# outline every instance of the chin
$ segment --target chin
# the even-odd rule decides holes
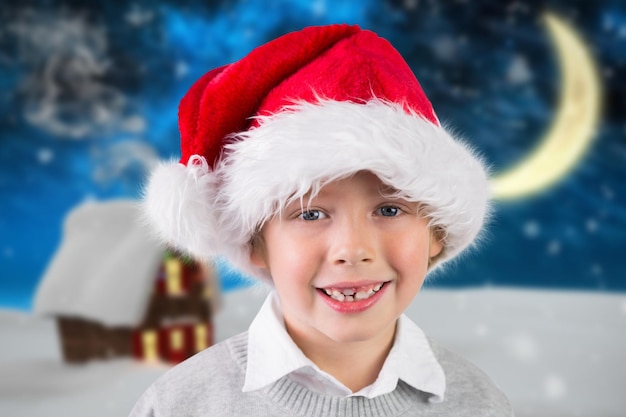
[[[369,326],[365,328],[361,325],[357,328],[352,328],[344,326],[339,326],[336,328],[330,329],[324,332],[329,338],[338,343],[356,343],[369,341],[375,339],[384,335],[384,329],[380,328],[373,328]]]

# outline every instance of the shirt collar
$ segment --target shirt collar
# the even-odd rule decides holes
[[[423,331],[404,314],[399,318],[394,344],[376,381],[358,392],[353,393],[331,375],[318,368],[311,360],[307,358],[294,342],[286,331],[279,301],[274,290],[268,296],[249,328],[248,335],[248,357],[243,392],[255,391],[275,382],[286,375],[317,392],[345,396],[364,396],[371,398],[388,393],[394,390],[399,379],[416,389],[432,394],[431,402],[443,401],[446,383],[444,372],[437,360]]]
[[[395,370],[398,378],[414,388],[434,395],[429,398],[429,402],[443,402],[446,385],[445,373],[434,354],[427,338],[423,331],[406,315],[402,315],[399,320],[394,344],[387,359],[396,363],[390,364],[390,368]],[[383,366],[383,371],[387,366],[387,362]]]
[[[242,392],[248,392],[262,388],[299,369],[308,366],[312,363],[297,346],[286,331],[277,296],[273,290],[268,296],[248,329],[248,348],[246,374]]]

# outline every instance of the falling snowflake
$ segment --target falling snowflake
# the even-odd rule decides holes
[[[150,10],[141,8],[137,5],[133,5],[130,9],[126,14],[125,18],[127,22],[131,25],[136,26],[140,26],[145,25],[151,22],[154,18],[154,12]]]
[[[418,0],[405,0],[404,2],[404,6],[406,10],[413,10],[417,8],[418,4]]]
[[[436,56],[441,60],[445,62],[453,59],[458,55],[457,47],[457,43],[453,37],[445,35],[443,35],[434,40],[433,45],[433,51]]]
[[[324,16],[327,12],[327,6],[326,1],[322,0],[315,0],[311,5],[311,10],[313,14],[314,15],[318,17]]]
[[[467,303],[467,299],[466,294],[461,293],[457,293],[455,297],[456,307],[458,311],[463,311],[466,309]]]
[[[615,193],[612,188],[605,184],[603,186],[602,184],[601,190],[603,195],[606,200],[613,200],[615,196]]]
[[[537,358],[539,350],[535,338],[525,333],[517,333],[508,339],[506,343],[507,344],[511,355],[523,361],[531,361]]]
[[[175,65],[175,75],[177,79],[184,78],[189,72],[189,66],[186,62],[182,61],[178,61]]]
[[[561,250],[561,244],[558,240],[554,240],[549,243],[547,250],[550,255],[554,256],[559,254]]]
[[[488,334],[489,330],[488,326],[485,324],[479,324],[476,326],[474,331],[477,336],[485,336]]]
[[[514,58],[511,63],[506,74],[507,80],[510,84],[516,85],[525,83],[531,80],[532,76],[528,63],[525,57],[519,55]]]
[[[550,399],[556,400],[561,398],[565,395],[567,390],[566,385],[564,379],[560,376],[555,374],[551,374],[546,377],[543,384],[545,396]]]
[[[598,264],[595,264],[591,266],[591,271],[593,275],[598,276],[603,274],[603,270],[602,266]]]
[[[37,153],[37,160],[38,160],[40,164],[45,165],[52,161],[53,157],[54,159],[54,154],[52,150],[48,148],[41,148]]]
[[[532,221],[528,221],[524,224],[523,231],[526,236],[530,238],[534,238],[538,236],[540,232],[540,227],[537,221],[531,220]]]
[[[598,227],[597,221],[594,219],[589,219],[586,223],[586,228],[588,232],[592,233],[597,231]]]

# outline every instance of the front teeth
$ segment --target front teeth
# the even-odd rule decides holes
[[[353,288],[347,288],[342,290],[334,289],[324,289],[325,293],[329,296],[335,300],[342,302],[347,302],[360,301],[371,297],[374,293],[378,291],[382,288],[383,284],[382,283],[370,288],[366,291],[358,291]]]

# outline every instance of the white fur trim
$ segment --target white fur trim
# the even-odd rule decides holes
[[[269,218],[291,198],[298,198],[321,183],[346,176],[362,170],[368,170],[412,200],[422,202],[428,207],[432,225],[441,226],[446,234],[444,250],[438,261],[451,259],[472,243],[477,236],[488,213],[489,188],[486,168],[477,155],[463,142],[454,138],[442,127],[428,121],[416,114],[406,114],[401,105],[374,100],[364,104],[323,100],[318,103],[298,103],[277,114],[260,118],[260,127],[239,134],[232,143],[226,146],[227,155],[220,169],[224,181],[220,190],[227,211],[238,214],[232,216],[231,230],[247,235]]]
[[[188,166],[172,161],[162,164],[153,171],[144,191],[145,210],[148,221],[154,225],[157,231],[166,243],[185,250],[195,254],[205,254],[218,241],[219,232],[212,203],[216,192],[215,182],[216,178],[214,174],[210,172],[207,162],[201,157],[195,156],[189,160]]]
[[[171,163],[161,166],[153,173],[145,193],[146,211],[166,241],[201,258],[224,256],[236,267],[253,276],[268,281],[269,277],[249,263],[249,243],[253,233],[291,199],[300,197],[326,182],[364,170],[370,171],[414,201],[422,202],[428,207],[432,225],[441,227],[445,232],[445,247],[437,262],[452,259],[474,241],[488,213],[489,188],[485,166],[473,151],[461,141],[453,138],[443,127],[432,123],[415,114],[407,114],[400,105],[375,100],[362,104],[322,100],[318,103],[298,103],[277,114],[260,118],[260,126],[233,136],[233,141],[225,147],[224,156],[212,173],[203,157],[193,156],[187,166]]]
[[[207,261],[217,257],[224,257],[247,274],[261,278],[270,279],[249,263],[249,248],[246,241],[242,241],[227,229],[228,225],[222,227],[221,218],[228,217],[218,197],[219,181],[219,173],[211,171],[204,157],[193,155],[186,166],[175,161],[164,162],[152,172],[143,193],[144,214],[146,221],[152,225],[158,236],[166,244],[188,253],[201,260]]]

